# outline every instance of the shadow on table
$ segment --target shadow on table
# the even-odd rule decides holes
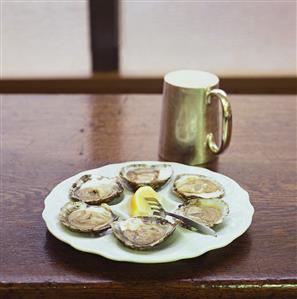
[[[195,278],[203,280],[214,276],[219,276],[228,278],[228,272],[234,275],[237,270],[239,275],[242,274],[240,264],[242,260],[247,260],[252,243],[252,239],[248,232],[226,247],[209,252],[201,256],[196,258],[169,263],[157,264],[138,264],[112,261],[97,255],[81,252],[58,240],[47,231],[46,237],[45,250],[52,260],[56,261],[56,265],[63,272],[68,272],[72,276],[80,276],[81,280],[96,281],[100,280],[123,281],[130,281],[149,280],[164,281],[180,279],[191,279]]]

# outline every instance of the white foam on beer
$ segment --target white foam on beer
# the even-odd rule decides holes
[[[219,80],[217,76],[211,73],[206,72],[202,71],[192,70],[180,70],[178,71],[174,71],[167,74],[166,74],[164,79],[168,84],[180,87],[187,88],[202,88],[211,87],[218,84]]]

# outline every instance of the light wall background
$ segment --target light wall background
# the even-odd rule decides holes
[[[92,67],[91,65],[88,4],[87,0],[74,0],[68,1],[58,0],[24,0],[20,1],[8,0],[1,0],[1,61],[2,77],[6,78],[25,77],[73,77],[90,76]]]
[[[142,1],[121,1],[121,25],[120,29],[121,41],[120,53],[121,71],[128,75],[159,75],[174,69],[191,68],[211,71],[220,75],[233,76],[263,76],[296,75],[296,1],[182,1]]]
[[[161,76],[168,71],[184,68],[201,69],[227,76],[267,76],[296,75],[296,1],[257,1],[253,0],[231,1],[174,1],[143,1],[121,0],[119,4],[119,45],[120,73],[125,76]],[[1,78],[13,78],[44,77],[48,78],[73,77],[88,77],[92,75],[88,3],[87,0],[1,0],[1,24],[0,40],[1,56]]]

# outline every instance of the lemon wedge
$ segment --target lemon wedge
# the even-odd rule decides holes
[[[147,202],[145,198],[148,197],[153,197],[159,200],[160,202],[160,197],[159,195],[152,187],[148,186],[144,186],[137,189],[137,190],[133,196],[132,196],[130,204],[130,214],[132,217],[137,216],[152,216],[153,212],[150,206]]]

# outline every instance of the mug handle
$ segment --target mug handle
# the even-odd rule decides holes
[[[222,106],[223,118],[223,125],[222,140],[220,146],[217,145],[215,141],[213,133],[209,133],[207,136],[207,142],[208,146],[212,152],[212,153],[216,154],[220,154],[221,153],[229,146],[231,138],[232,130],[232,113],[231,106],[227,98],[227,95],[223,90],[219,89],[212,89],[207,93],[207,97],[214,96],[219,99]]]

